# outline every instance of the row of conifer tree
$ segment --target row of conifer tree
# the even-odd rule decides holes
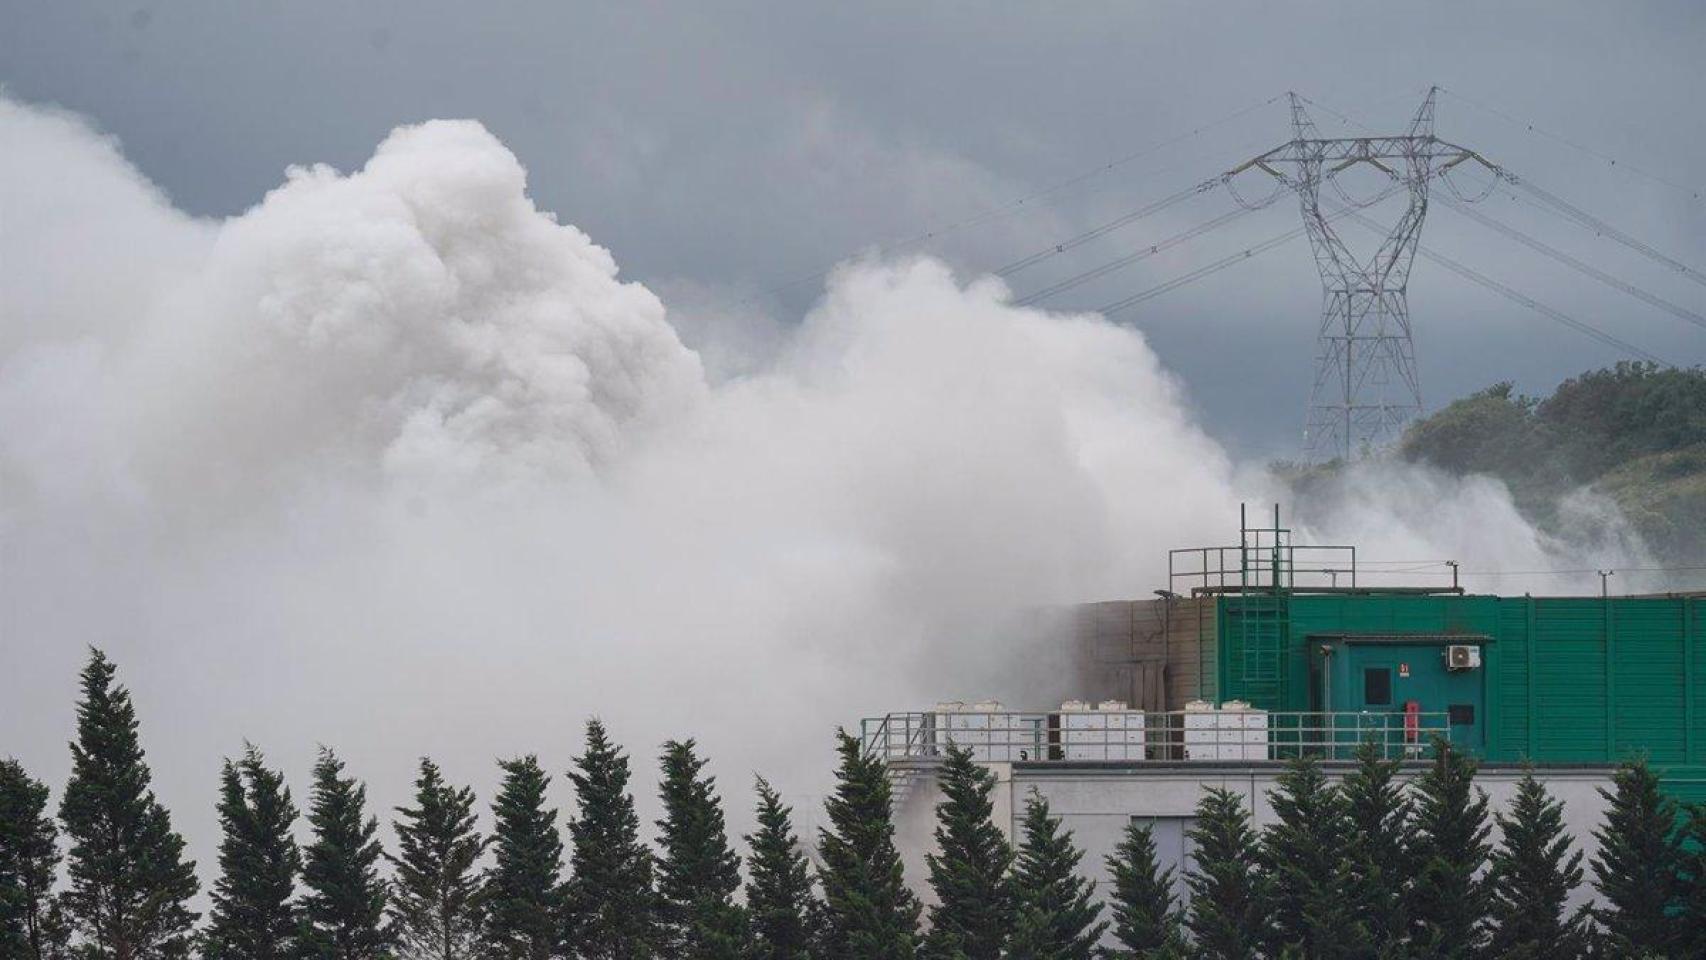
[[[222,766],[218,809],[223,834],[205,923],[191,908],[200,889],[195,866],[151,789],[133,705],[110,660],[95,650],[83,672],[71,777],[52,817],[47,789],[11,760],[0,763],[0,958],[276,960],[516,960],[686,958],[693,960],[1089,960],[1093,958],[1371,958],[1706,958],[1706,808],[1678,809],[1643,761],[1617,770],[1591,866],[1599,907],[1567,909],[1586,872],[1557,802],[1532,775],[1523,777],[1509,810],[1491,814],[1470,759],[1440,742],[1412,783],[1370,743],[1337,786],[1309,758],[1292,761],[1269,795],[1274,822],[1256,830],[1240,793],[1208,788],[1195,811],[1186,902],[1177,899],[1172,868],[1160,867],[1150,827],[1134,821],[1108,862],[1103,898],[1081,868],[1082,853],[1038,794],[1027,799],[1016,849],[992,820],[995,778],[967,752],[950,749],[938,775],[942,793],[927,880],[936,898],[928,913],[906,884],[893,833],[886,767],[846,733],[838,734],[839,763],[812,865],[794,831],[790,810],[761,777],[745,867],[728,840],[721,800],[691,740],[664,744],[656,851],[641,840],[625,756],[595,719],[569,774],[578,800],[564,840],[546,795],[550,777],[533,755],[506,761],[487,836],[479,830],[475,796],[423,758],[412,805],[396,809],[393,849],[384,850],[362,786],[326,748],[316,762],[306,815],[312,839],[300,848],[294,838],[299,811],[281,774],[253,747]]]

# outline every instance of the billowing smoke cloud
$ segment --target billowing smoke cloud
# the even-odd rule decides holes
[[[416,756],[427,753],[489,796],[495,757],[535,751],[560,770],[577,749],[582,719],[597,713],[644,761],[666,736],[699,737],[739,808],[750,771],[765,770],[809,807],[826,779],[833,726],[943,697],[1022,696],[1006,615],[1036,605],[1145,594],[1163,582],[1168,547],[1228,540],[1238,501],[1274,496],[1260,471],[1241,470],[1193,424],[1181,391],[1138,332],[1091,317],[1017,308],[996,279],[960,279],[932,260],[851,262],[833,275],[817,308],[780,333],[764,327],[763,356],[718,360],[733,376],[709,379],[650,290],[619,279],[613,255],[528,200],[521,163],[475,122],[435,122],[396,130],[359,172],[299,168],[246,214],[218,223],[186,219],[77,119],[0,100],[0,508],[3,739],[42,777],[63,780],[75,673],[89,643],[111,651],[137,696],[161,792],[210,863],[216,761],[253,739],[301,783],[315,743],[336,745],[384,805],[403,801]],[[1362,541],[1366,556],[1457,558],[1488,568],[1550,567],[1555,546],[1529,528],[1497,485],[1389,470],[1350,477],[1336,507],[1311,516],[1315,534]]]

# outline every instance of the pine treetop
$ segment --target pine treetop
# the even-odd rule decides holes
[[[894,844],[890,787],[882,759],[867,755],[858,739],[838,729],[836,787],[824,806],[831,825],[820,829],[821,882],[828,925],[826,951],[839,960],[910,960],[917,948],[917,926],[922,907],[904,882],[902,862]]]
[[[1319,960],[1363,955],[1370,945],[1369,933],[1355,922],[1351,901],[1353,883],[1346,851],[1348,826],[1346,804],[1339,791],[1329,784],[1317,761],[1310,756],[1291,759],[1268,795],[1275,820],[1263,830],[1259,858],[1266,873],[1270,910],[1270,953],[1280,954],[1288,949]]]
[[[925,945],[931,957],[958,955],[971,960],[995,960],[1001,956],[1012,923],[1013,891],[1008,872],[1015,854],[992,818],[995,775],[976,763],[971,752],[952,743],[936,780],[945,799],[937,805],[936,852],[926,856],[930,883],[938,902],[930,909],[931,931]]]
[[[1613,774],[1612,790],[1598,790],[1609,804],[1602,825],[1595,833],[1599,848],[1593,860],[1595,886],[1605,903],[1595,912],[1614,948],[1631,954],[1646,951],[1663,954],[1671,949],[1680,933],[1673,915],[1677,893],[1676,877],[1681,854],[1676,840],[1677,810],[1675,802],[1661,792],[1658,776],[1642,757],[1621,765]]]
[[[446,783],[437,765],[422,757],[415,785],[415,806],[395,808],[399,818],[392,823],[398,846],[398,855],[389,858],[394,870],[390,908],[399,943],[399,955],[409,960],[465,960],[477,955],[483,909],[483,883],[476,865],[487,844],[476,829],[475,797],[471,788],[457,788]]]
[[[1681,946],[1686,956],[1706,957],[1706,802],[1689,805],[1685,825],[1680,836],[1678,870],[1679,892],[1678,903],[1680,928],[1684,933]]]
[[[73,769],[60,805],[60,817],[69,845],[67,856],[70,889],[64,894],[67,911],[84,939],[98,955],[180,957],[188,954],[195,915],[187,906],[199,889],[194,862],[183,860],[184,839],[172,829],[170,816],[150,789],[151,775],[138,739],[139,724],[127,689],[116,683],[116,668],[101,651],[93,649],[81,676],[82,695],[77,708],[77,738],[71,745]]]
[[[1248,960],[1256,954],[1263,935],[1266,905],[1263,885],[1257,871],[1257,845],[1242,795],[1215,786],[1205,790],[1196,810],[1196,822],[1189,835],[1195,847],[1194,863],[1185,880],[1192,893],[1185,921],[1200,957],[1206,960]]]
[[[664,926],[664,942],[674,956],[687,960],[734,959],[744,952],[745,918],[732,899],[740,887],[739,860],[727,841],[725,819],[713,778],[702,774],[706,761],[696,755],[694,740],[666,742],[661,759],[662,779],[660,791],[665,816],[657,824],[662,855],[657,864],[660,916]]]
[[[377,868],[384,851],[377,840],[378,820],[366,813],[366,788],[352,777],[343,776],[344,764],[330,748],[321,747],[313,772],[313,788],[308,818],[314,838],[305,851],[303,877],[307,891],[301,900],[306,925],[305,946],[311,956],[333,960],[370,960],[387,957],[392,945],[392,934],[385,922],[387,890]]]
[[[563,844],[558,825],[558,810],[546,807],[549,778],[534,755],[499,762],[504,778],[492,806],[494,863],[486,875],[482,898],[487,914],[488,947],[495,956],[520,960],[548,960],[557,950],[564,933],[565,890],[561,880]]]
[[[782,803],[780,796],[763,777],[756,777],[756,831],[745,838],[749,848],[746,902],[751,920],[754,960],[809,960],[812,935],[807,919],[815,901],[808,859],[801,850],[791,822],[791,809]]]
[[[1520,781],[1508,815],[1496,811],[1494,817],[1502,838],[1492,854],[1489,884],[1492,933],[1489,951],[1495,956],[1505,956],[1527,949],[1534,957],[1562,958],[1579,956],[1586,946],[1581,920],[1565,916],[1567,901],[1583,880],[1582,853],[1575,850],[1564,825],[1562,802],[1552,798],[1528,767]]]
[[[222,831],[219,853],[220,874],[211,896],[210,925],[204,936],[206,956],[239,960],[280,960],[292,956],[298,927],[298,913],[291,900],[303,861],[292,832],[298,813],[281,773],[267,768],[260,751],[247,744],[242,759],[223,761],[218,809]]]
[[[9,758],[0,762],[0,957],[47,957],[62,945],[63,931],[51,895],[60,858],[57,842],[57,828],[46,811],[49,794],[47,786],[31,777],[17,760]]]
[[[1415,782],[1414,827],[1415,873],[1411,898],[1415,942],[1422,944],[1443,960],[1476,956],[1486,938],[1487,880],[1483,871],[1491,851],[1487,796],[1473,782],[1477,768],[1474,761],[1442,739],[1435,738],[1432,761]]]
[[[1171,866],[1160,868],[1151,825],[1133,820],[1128,823],[1121,841],[1105,862],[1111,878],[1109,901],[1113,935],[1124,951],[1111,951],[1108,956],[1125,960],[1163,956],[1183,956],[1182,919],[1174,889],[1175,869]]]
[[[1048,801],[1034,791],[1027,800],[1022,824],[1023,838],[1015,861],[1013,884],[1018,918],[1013,932],[1009,956],[1017,960],[1089,960],[1096,955],[1096,946],[1108,925],[1098,920],[1102,906],[1093,899],[1094,884],[1076,872],[1084,853],[1074,847],[1071,832],[1063,829],[1059,819],[1051,815]]]
[[[639,822],[628,787],[629,767],[626,755],[611,742],[602,723],[595,719],[587,723],[586,748],[568,775],[576,788],[578,813],[570,822],[572,878],[570,882],[571,939],[586,960],[632,960],[653,955],[657,945],[657,898],[653,888],[653,857],[638,836]]]
[[[1399,776],[1401,760],[1386,757],[1380,740],[1371,737],[1360,744],[1355,753],[1355,766],[1339,785],[1346,811],[1346,855],[1352,880],[1349,893],[1353,920],[1363,926],[1376,944],[1399,940],[1408,929],[1405,889],[1412,876],[1411,805]]]

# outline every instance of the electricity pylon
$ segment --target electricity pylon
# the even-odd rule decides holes
[[[1422,407],[1407,301],[1407,282],[1427,207],[1429,181],[1468,159],[1497,170],[1472,150],[1437,139],[1432,132],[1437,89],[1431,89],[1404,135],[1322,139],[1298,95],[1290,94],[1293,139],[1226,172],[1223,181],[1252,168],[1261,170],[1298,195],[1304,223],[1324,289],[1316,368],[1304,435],[1304,456],[1311,461],[1347,458],[1394,440]],[[1352,254],[1331,225],[1338,215],[1408,191],[1408,207],[1371,257],[1364,261]],[[1393,185],[1369,199],[1352,199],[1337,182],[1338,174],[1361,163],[1387,174]],[[1323,213],[1322,185],[1330,185],[1344,203],[1327,202],[1331,209]]]

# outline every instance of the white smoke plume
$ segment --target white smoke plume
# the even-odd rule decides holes
[[[337,746],[381,808],[402,802],[420,754],[491,796],[496,758],[537,751],[552,770],[566,768],[588,715],[601,715],[638,758],[637,791],[650,793],[654,749],[665,737],[698,737],[742,823],[752,771],[768,772],[802,808],[814,805],[828,775],[832,728],[873,713],[1021,689],[1005,615],[1035,605],[1143,595],[1164,583],[1168,547],[1229,540],[1239,500],[1273,497],[1259,470],[1242,470],[1192,422],[1182,390],[1138,333],[1099,318],[1014,307],[1000,281],[959,278],[931,259],[848,263],[830,279],[819,305],[756,358],[717,364],[739,374],[712,382],[646,287],[620,280],[612,254],[531,202],[520,162],[476,122],[432,122],[395,131],[358,172],[301,167],[245,214],[214,223],[181,215],[102,138],[77,118],[0,99],[0,392],[0,733],[5,747],[51,784],[64,782],[76,672],[90,643],[110,651],[137,698],[159,791],[210,868],[217,761],[252,739],[302,787],[316,742]],[[1523,522],[1497,484],[1399,472],[1347,481],[1343,507],[1312,518],[1314,535],[1361,541],[1365,556],[1448,558],[1517,570],[1551,567],[1555,548]]]

